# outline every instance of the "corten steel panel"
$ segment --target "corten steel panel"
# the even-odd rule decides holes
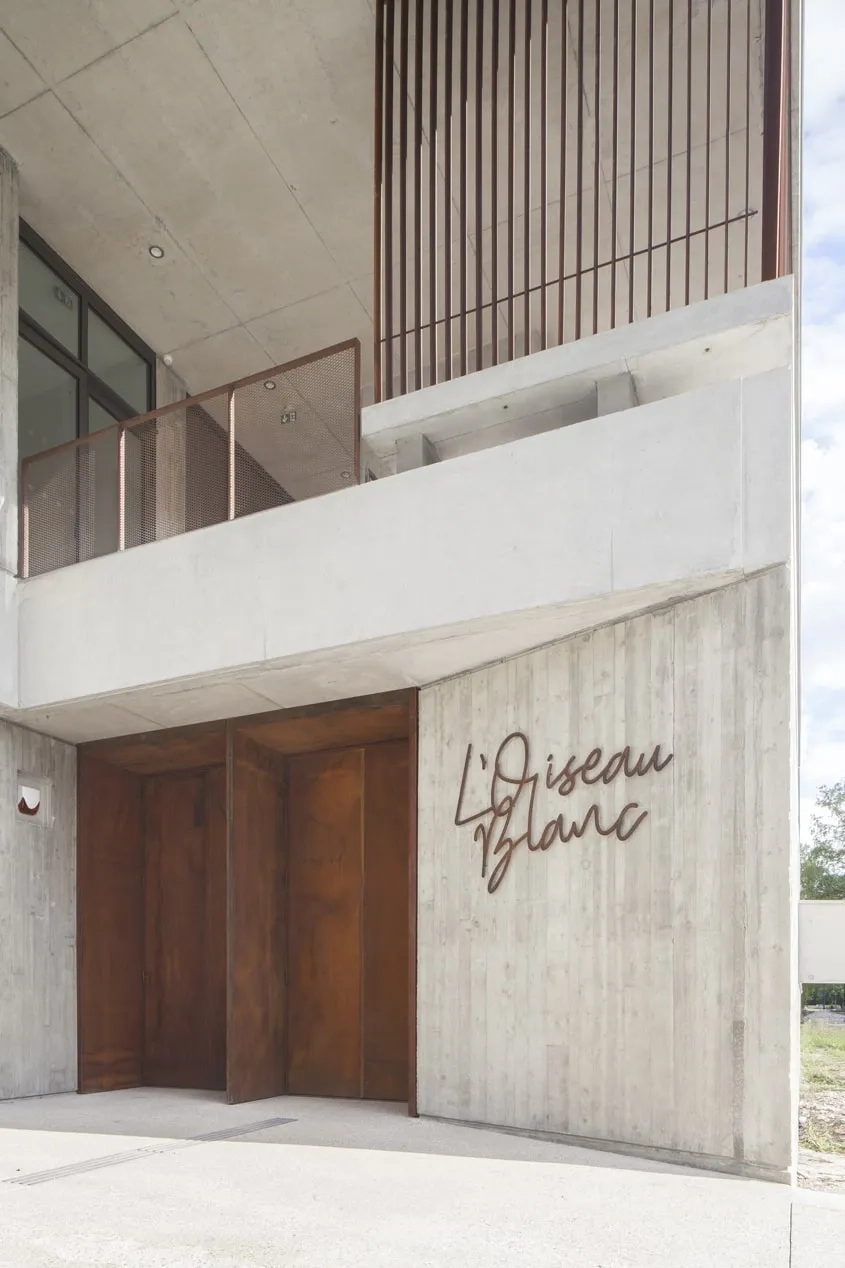
[[[341,708],[329,704],[261,716],[238,724],[238,732],[281,754],[297,755],[315,751],[353,747],[406,737],[408,733],[410,700],[407,693],[402,693],[399,699],[392,698],[382,702],[377,697],[371,702],[345,702]]]
[[[380,232],[376,252],[376,395],[379,400],[550,345],[580,338],[790,271],[790,32],[786,0],[427,0],[379,0],[376,25],[378,77],[376,207]],[[426,158],[428,216],[419,215],[422,159]],[[426,76],[421,73],[418,50],[425,49]]]
[[[408,808],[408,970],[408,1114],[416,1117],[418,1112],[418,1074],[417,1067],[418,1035],[417,1018],[418,996],[417,984],[418,978],[418,775],[419,767],[419,692],[415,690],[410,701],[408,739],[408,782],[407,786]]]
[[[221,1089],[225,1086],[225,838],[224,773],[200,773],[150,777],[145,782],[146,892],[146,970],[144,1083],[155,1086]]]
[[[213,1088],[226,1088],[227,975],[227,842],[228,829],[227,774],[225,765],[220,765],[205,773],[206,863],[204,921],[205,970],[203,981],[203,1003],[206,1022],[207,1065],[213,1076]]]
[[[274,1096],[285,1092],[285,909],[284,790],[281,776],[230,728],[229,772],[228,943],[227,1097],[230,1104]]]
[[[197,769],[226,763],[226,735],[224,723],[216,722],[181,728],[172,728],[125,737],[90,742],[80,747],[80,752],[137,774],[156,774]]]
[[[144,849],[142,829],[142,779],[79,751],[78,762],[77,919],[79,1055],[79,1091],[100,1091],[138,1086],[141,1082],[144,1026],[143,984],[144,962]]]
[[[363,1016],[363,1096],[373,1099],[405,1101],[408,1095],[408,1018],[409,1014],[408,931],[409,742],[405,740],[367,747],[364,756]]]
[[[320,753],[292,758],[289,765],[288,1038],[288,1091],[293,1094],[357,1097],[363,1092],[362,1045],[362,989],[363,749],[353,749],[338,753]]]

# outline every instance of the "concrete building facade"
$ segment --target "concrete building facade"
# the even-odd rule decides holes
[[[286,1093],[408,1101],[408,1110],[788,1181],[796,1160],[799,968],[797,814],[799,5],[780,0],[454,0],[294,3],[155,0],[97,7],[44,0],[0,13],[0,578],[0,1098],[154,1085],[225,1091],[233,1103]]]

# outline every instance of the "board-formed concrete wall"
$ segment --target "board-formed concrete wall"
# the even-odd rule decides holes
[[[76,748],[0,721],[0,1099],[74,1090],[77,1085],[76,1048],[76,896],[75,871],[76,813]],[[30,817],[18,813],[19,783],[38,784],[43,798],[38,814]]]
[[[792,610],[789,567],[779,566],[733,585],[426,688],[420,695],[419,775],[418,1100],[420,1113],[695,1155],[700,1162],[783,1177],[793,1162],[796,984]]]

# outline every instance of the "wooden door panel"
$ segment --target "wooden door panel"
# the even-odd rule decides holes
[[[204,945],[205,967],[205,1006],[207,1022],[207,1061],[211,1088],[222,1089],[226,1087],[227,899],[227,779],[225,766],[218,766],[206,773],[206,848],[207,852]]]
[[[208,900],[219,888],[220,880],[211,873],[209,835],[218,848],[214,861],[219,869],[219,826],[209,834],[206,775],[202,772],[147,778],[145,790],[146,870],[146,983],[144,1081],[153,1086],[205,1088],[223,1087],[219,1041],[221,1018],[225,1016],[225,995],[221,990],[220,938],[210,938]]]
[[[144,961],[144,858],[141,778],[80,751],[78,761],[77,919],[79,1054],[79,1090],[101,1091],[138,1086],[142,1080],[144,1020],[143,987]]]
[[[283,784],[279,772],[262,765],[238,735],[234,737],[232,823],[229,865],[229,927],[231,975],[229,989],[227,1047],[227,1100],[236,1103],[279,1095],[285,1091],[285,888],[283,822]]]
[[[408,1094],[408,844],[409,822],[409,748],[407,740],[367,747],[365,754],[365,794],[363,963],[363,1095],[370,1099],[405,1100]]]
[[[358,1097],[362,1091],[361,1034],[361,934],[363,749],[352,749],[337,753],[317,753],[291,759],[289,769],[289,809],[288,826],[289,872],[288,1090],[293,1094]]]

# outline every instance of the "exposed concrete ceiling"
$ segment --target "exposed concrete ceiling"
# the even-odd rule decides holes
[[[370,0],[41,0],[0,0],[0,142],[20,165],[21,215],[157,352],[173,356],[173,367],[194,393],[356,335],[363,341],[365,381],[370,361],[372,272],[374,18]],[[149,257],[150,243],[159,243],[166,253],[160,262]]]

